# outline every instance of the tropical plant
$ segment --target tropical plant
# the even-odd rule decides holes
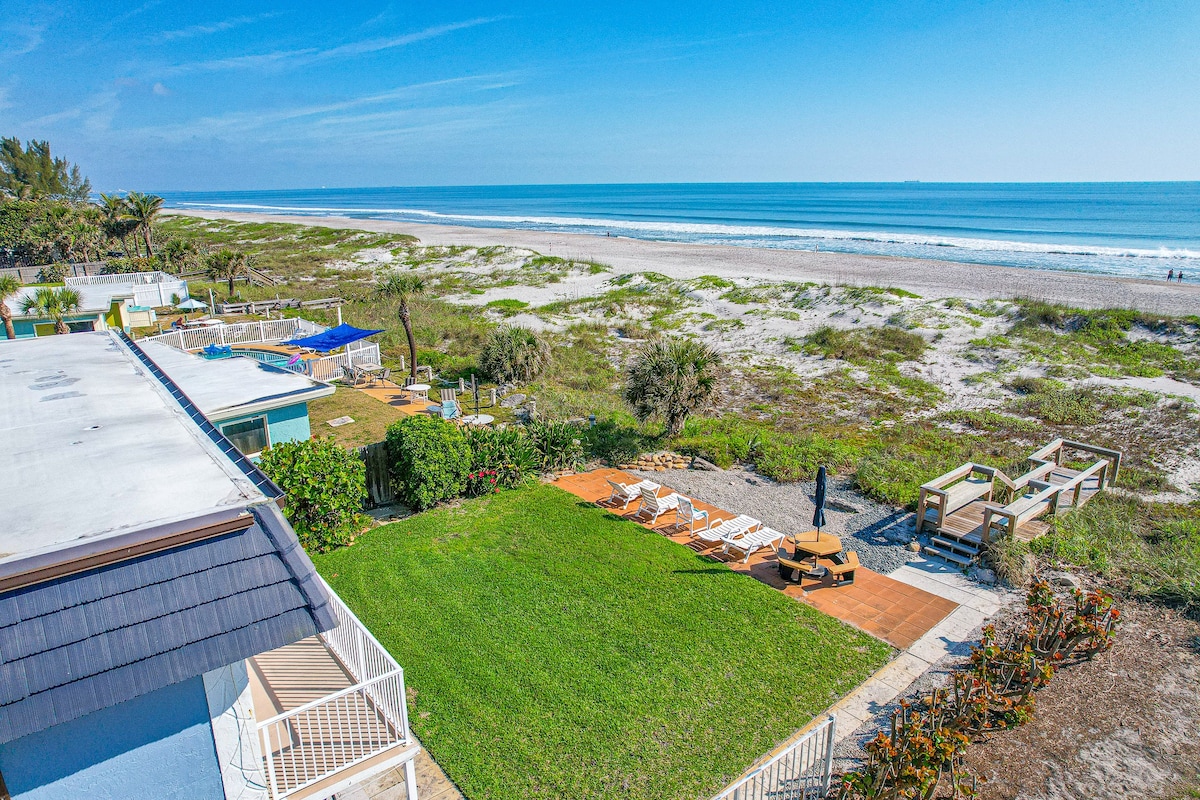
[[[137,222],[130,217],[126,199],[114,194],[101,194],[99,207],[101,215],[101,227],[106,237],[111,241],[121,241],[123,250],[127,255],[130,251],[129,236],[136,228]]]
[[[537,378],[549,363],[551,352],[548,342],[534,330],[517,326],[504,326],[496,329],[490,334],[479,357],[479,364],[482,371],[498,383],[520,382],[527,383]]]
[[[53,320],[56,334],[69,334],[66,317],[78,311],[82,302],[78,291],[64,287],[55,288],[49,287],[42,287],[37,289],[34,295],[25,297],[20,305],[23,314],[46,318]]]
[[[10,340],[17,338],[12,320],[12,312],[6,301],[20,290],[22,283],[13,275],[0,275],[0,319],[3,323],[6,338]]]
[[[665,421],[667,436],[673,436],[680,433],[688,416],[711,400],[716,391],[721,358],[717,351],[697,340],[665,337],[653,340],[640,348],[628,370],[625,397],[639,421],[644,422],[656,415]]]
[[[91,190],[90,183],[82,174],[78,166],[62,158],[52,157],[49,141],[27,141],[24,147],[17,137],[0,139],[0,190],[18,199],[60,199],[79,203],[86,202]]]
[[[531,422],[527,427],[533,447],[539,458],[542,469],[549,471],[576,469],[583,463],[582,431],[577,425],[563,421],[547,420]]]
[[[174,273],[179,274],[191,269],[199,263],[201,256],[200,250],[192,239],[171,238],[160,248],[159,257],[167,269]]]
[[[405,332],[409,348],[411,376],[415,378],[417,374],[417,355],[416,344],[412,329],[409,303],[412,298],[423,293],[427,287],[423,278],[417,275],[408,275],[393,271],[388,271],[381,276],[375,289],[377,297],[396,300],[398,317]]]
[[[361,512],[367,496],[364,462],[353,453],[341,447],[330,439],[309,439],[273,445],[262,452],[258,465],[286,494],[285,515],[291,523],[305,549],[321,553],[349,543],[365,521]]]
[[[530,438],[520,427],[511,426],[503,429],[488,427],[474,427],[466,429],[466,437],[471,455],[471,469],[468,479],[468,494],[480,494],[490,486],[497,488],[515,488],[526,483],[534,477],[538,469],[540,458]]]
[[[125,200],[128,217],[135,223],[135,231],[141,231],[145,244],[148,257],[153,255],[152,242],[152,232],[153,224],[161,210],[163,198],[138,192],[130,192]]]
[[[247,275],[252,262],[249,255],[240,251],[224,248],[207,256],[205,260],[206,271],[209,278],[215,282],[226,281],[228,286],[228,293],[231,298],[234,293],[234,282],[240,277]]]
[[[424,510],[444,501],[461,495],[465,490],[471,465],[471,453],[464,434],[458,426],[439,419],[425,416],[412,416],[388,426],[385,439],[392,480],[403,502],[415,510]]]

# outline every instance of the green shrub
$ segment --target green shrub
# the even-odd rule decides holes
[[[584,432],[584,444],[588,456],[602,460],[612,465],[631,462],[649,447],[647,439],[640,430],[634,427],[620,424],[614,420],[608,420],[597,424]]]
[[[832,472],[842,471],[852,465],[858,453],[856,449],[816,434],[804,436],[781,434],[775,434],[763,437],[759,452],[755,459],[755,468],[758,473],[780,482],[793,482],[812,479],[818,467],[823,465]]]
[[[480,369],[498,383],[519,382],[526,383],[533,380],[544,371],[550,360],[550,348],[548,342],[532,329],[516,326],[496,328],[489,336],[479,357]]]
[[[510,427],[503,429],[488,427],[474,427],[466,430],[466,438],[471,456],[470,474],[478,475],[483,472],[491,472],[496,479],[495,486],[499,488],[515,488],[528,482],[536,475],[539,464],[539,457],[528,434],[520,428]],[[467,494],[478,494],[481,492],[469,490]]]
[[[404,503],[415,510],[424,510],[444,501],[461,495],[465,490],[471,466],[471,452],[464,434],[458,426],[436,418],[421,416],[412,416],[394,423],[387,429],[386,442],[393,483]]]
[[[163,267],[161,261],[157,256],[143,257],[115,258],[108,259],[100,274],[123,274],[158,271]]]
[[[862,364],[873,360],[895,362],[920,359],[929,345],[921,335],[889,325],[878,327],[864,327],[853,329],[839,329],[826,325],[817,329],[804,339],[804,351],[827,358],[834,358]]]
[[[288,495],[284,511],[305,549],[320,553],[349,543],[363,524],[361,511],[367,498],[364,463],[357,455],[342,448],[329,439],[312,439],[273,445],[262,453],[258,466]]]
[[[37,280],[40,283],[62,283],[65,279],[68,272],[67,265],[61,262],[56,262],[44,265],[40,268]]]
[[[563,421],[536,421],[527,426],[528,432],[542,469],[549,471],[576,469],[583,463],[582,431],[579,426]]]

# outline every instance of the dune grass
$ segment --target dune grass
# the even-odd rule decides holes
[[[738,573],[549,485],[468,501],[453,509],[437,509],[373,531],[348,548],[313,557],[318,569],[406,670],[413,730],[468,798],[699,798],[711,796],[755,760],[881,666],[891,652],[884,644]]]

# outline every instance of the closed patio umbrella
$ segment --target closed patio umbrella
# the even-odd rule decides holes
[[[821,527],[826,523],[824,511],[826,499],[827,483],[827,475],[825,466],[820,466],[817,473],[814,499],[815,509],[813,519],[813,523],[817,530],[817,538],[819,539]]]

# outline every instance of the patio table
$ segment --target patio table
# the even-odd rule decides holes
[[[415,383],[404,388],[410,393],[410,396],[414,402],[419,399],[428,400],[428,392],[431,387],[429,384]]]
[[[466,425],[483,426],[490,425],[494,420],[493,416],[485,414],[475,414],[462,417],[461,421]]]
[[[819,565],[818,558],[834,556],[842,551],[843,547],[840,538],[832,534],[809,531],[788,537],[786,541],[794,546],[797,557],[801,554],[812,557],[812,568],[808,574],[814,577],[822,577],[826,572],[825,568]]]

